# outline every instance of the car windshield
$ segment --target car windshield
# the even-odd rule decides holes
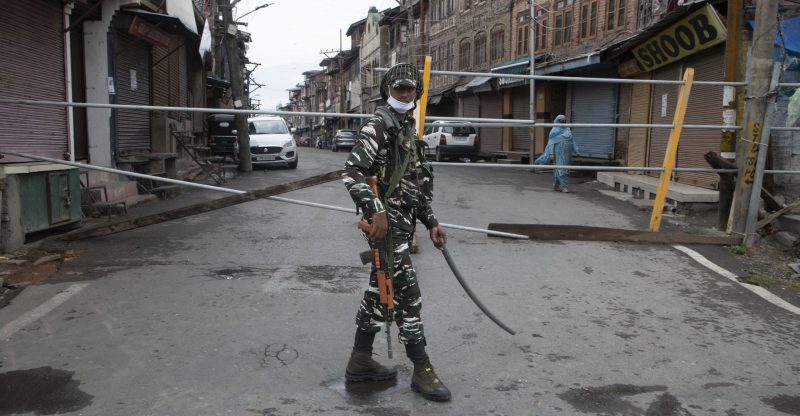
[[[355,131],[348,130],[346,131],[343,130],[338,132],[338,135],[347,137],[351,137],[355,136]]]
[[[452,134],[456,136],[465,136],[475,134],[475,129],[472,127],[443,127],[441,132],[445,133]]]
[[[249,132],[252,134],[285,134],[289,133],[289,132],[284,122],[280,120],[253,120],[249,122]]]

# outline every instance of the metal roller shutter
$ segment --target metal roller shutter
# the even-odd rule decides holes
[[[3,11],[0,15],[0,53],[4,62],[0,67],[0,94],[5,98],[15,98],[37,100],[66,101],[63,20],[63,2],[53,0],[9,0],[3,2]],[[68,152],[67,111],[65,107],[38,106],[1,106],[0,111],[0,147],[60,159]],[[7,156],[0,163],[17,162],[19,158]]]
[[[571,99],[572,118],[571,123],[614,123],[617,106],[617,86],[613,84],[585,83],[570,83],[572,101]],[[574,139],[582,155],[606,159],[611,159],[614,155],[614,142],[615,136],[613,128],[578,128],[573,130]]]
[[[652,109],[650,122],[653,124],[672,124],[679,87],[677,85],[655,84],[652,88],[653,92],[652,97]],[[663,128],[651,129],[650,136],[650,140],[648,148],[648,166],[655,167],[662,167],[664,162],[664,158],[669,137],[670,129]],[[680,63],[676,63],[655,71],[653,79],[660,80],[681,80]],[[648,174],[659,178],[660,172],[652,172]]]
[[[630,119],[630,124],[648,124],[650,121],[651,97],[652,85],[648,84],[632,84]],[[646,165],[649,133],[648,128],[632,128],[629,133],[628,148],[626,164],[628,166],[642,167]],[[652,75],[648,75],[637,77],[637,79],[650,79]],[[644,172],[638,171],[639,175]]]
[[[152,56],[153,66],[152,70],[153,80],[152,96],[154,105],[186,107],[188,94],[186,72],[186,51],[183,38],[177,35],[171,35],[169,47],[157,45],[152,45]],[[187,116],[186,112],[170,111],[167,116],[176,120],[185,120]],[[153,112],[162,116],[165,112]]]
[[[704,158],[704,154],[710,151],[720,152],[721,131],[717,129],[684,129],[679,143],[676,167],[709,167]],[[723,89],[718,86],[693,86],[688,104],[684,124],[702,124],[719,125],[723,124],[722,115],[722,101]],[[691,67],[695,69],[695,79],[705,81],[724,81],[724,46],[719,46],[712,49],[692,56],[684,61],[684,68]],[[711,173],[696,173],[680,172],[675,175],[678,182],[708,188],[715,189],[718,181],[718,175]]]
[[[476,96],[472,95],[468,95],[461,98],[462,105],[462,109],[463,117],[468,118],[476,118],[480,117],[480,101]]]
[[[498,119],[502,118],[503,105],[501,97],[494,92],[480,95],[481,103],[480,108],[481,118],[491,118]],[[496,127],[491,128],[480,128],[479,132],[481,143],[481,152],[488,153],[502,150],[502,128]]]
[[[159,45],[152,45],[152,60],[153,64],[152,69],[152,101],[154,106],[170,106],[170,93],[171,89],[170,84],[170,65],[171,61],[167,55],[171,47],[166,47]],[[163,111],[154,111],[152,115],[162,116],[166,113]],[[170,36],[170,45],[174,45],[173,36]]]
[[[513,119],[527,120],[530,119],[530,91],[528,86],[523,88],[515,88],[513,91],[514,94],[512,103],[513,107]],[[530,149],[530,139],[529,128],[512,128],[512,135],[513,141],[512,146],[512,150],[519,151],[526,151]]]
[[[115,71],[116,103],[132,105],[150,105],[151,99],[150,71],[151,67],[150,50],[149,44],[145,41],[117,31],[115,49]],[[114,110],[115,134],[117,154],[121,156],[127,154],[141,152],[149,152],[151,147],[150,134],[150,111],[134,110]]]

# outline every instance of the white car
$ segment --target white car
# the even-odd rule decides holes
[[[446,121],[436,121],[425,128],[423,135],[423,140],[427,143],[426,152],[428,156],[433,156],[437,162],[449,157],[467,157],[474,161],[480,150],[480,140],[478,136],[476,128],[472,126],[463,126],[469,123]]]
[[[273,165],[284,165],[291,169],[297,168],[298,158],[297,146],[284,119],[276,116],[249,118],[248,120],[250,139],[251,160],[253,167]]]

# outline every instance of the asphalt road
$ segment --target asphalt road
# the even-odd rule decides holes
[[[451,229],[449,248],[462,273],[485,304],[518,335],[508,335],[480,313],[459,287],[438,251],[424,238],[414,259],[423,292],[423,316],[432,363],[454,395],[449,403],[429,403],[408,389],[411,365],[401,353],[387,360],[383,335],[376,339],[378,360],[400,367],[397,383],[345,384],[344,369],[352,344],[355,311],[366,284],[369,268],[360,264],[357,253],[367,246],[355,229],[356,215],[261,200],[101,238],[69,244],[82,253],[47,283],[28,287],[0,312],[0,329],[10,336],[0,341],[0,414],[139,415],[577,415],[800,415],[800,335],[797,315],[773,305],[730,280],[713,273],[670,246],[592,242],[539,242],[507,240]],[[436,167],[435,210],[441,222],[484,228],[492,222],[588,225],[642,229],[648,214],[598,193],[592,183],[573,184],[570,195],[551,191],[551,175],[461,167]],[[242,189],[261,188],[340,168],[347,154],[302,148],[298,170],[272,169],[243,176],[227,184]],[[292,192],[287,197],[352,208],[352,204],[340,181]],[[133,209],[131,214],[151,212],[221,196],[207,191],[188,191],[178,199]],[[703,248],[724,259],[724,249]]]

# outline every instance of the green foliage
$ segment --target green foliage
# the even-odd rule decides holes
[[[739,255],[743,255],[747,253],[747,246],[743,243],[739,243],[741,244],[737,244],[730,247],[730,251],[734,254]]]
[[[756,272],[751,272],[751,275],[742,279],[744,283],[746,283],[767,288],[773,287],[774,283],[773,278],[764,274]]]

